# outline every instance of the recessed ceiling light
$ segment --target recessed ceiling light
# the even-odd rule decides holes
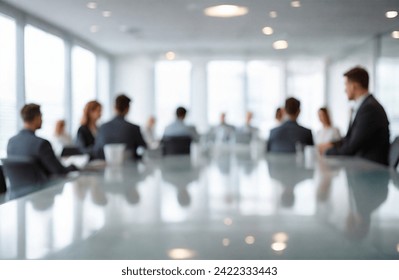
[[[92,9],[96,9],[97,7],[97,3],[95,2],[88,2],[87,4],[87,8]]]
[[[391,35],[393,37],[391,38],[398,39],[399,39],[399,31],[393,31]]]
[[[165,54],[165,58],[168,60],[174,60],[176,58],[176,54],[174,52],[170,51]]]
[[[99,26],[97,25],[94,25],[90,26],[90,32],[95,33],[97,33],[99,30]]]
[[[269,16],[272,18],[277,18],[277,12],[275,11],[271,11],[270,13],[269,11]]]
[[[102,13],[103,17],[111,17],[112,13],[111,11],[103,11]]]
[[[292,0],[294,1],[291,1],[291,6],[296,8],[301,7],[301,5],[300,1],[296,0]]]
[[[240,16],[244,15],[248,13],[248,8],[243,6],[229,5],[217,5],[219,6],[214,6],[206,8],[204,11],[205,15],[215,17],[233,17]]]
[[[262,32],[266,35],[272,35],[273,33],[274,32],[272,27],[264,27],[262,30]]]
[[[386,12],[385,16],[388,18],[394,18],[398,16],[398,12],[396,11],[390,11]]]
[[[277,40],[279,41],[275,41],[273,44],[273,48],[277,50],[286,49],[288,48],[288,42],[284,40]]]

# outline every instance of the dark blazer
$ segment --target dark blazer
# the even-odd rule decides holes
[[[15,136],[10,139],[8,143],[7,150],[7,154],[9,157],[18,156],[30,157],[36,160],[47,176],[65,174],[76,169],[73,165],[67,168],[62,165],[56,157],[49,141],[39,137],[38,138],[32,130],[23,129]]]
[[[296,143],[299,142],[303,145],[313,145],[313,139],[311,130],[301,126],[295,121],[288,120],[279,126],[275,128],[270,131],[270,136],[267,145],[267,151],[273,152],[288,153],[296,153]]]
[[[140,129],[140,127],[131,123],[126,121],[124,117],[118,116],[110,121],[101,125],[97,133],[94,149],[95,154],[97,158],[104,159],[104,153],[103,149],[104,145],[114,143],[122,143],[126,144],[126,149],[132,151],[132,158],[139,158],[137,153],[137,149],[140,145],[145,148],[147,147],[146,143],[143,138]]]
[[[82,153],[87,153],[91,154],[95,142],[95,138],[90,130],[88,126],[82,126],[84,125],[80,126],[77,132],[77,134],[75,142],[76,145]]]
[[[334,143],[334,147],[326,151],[326,155],[342,155],[357,156],[386,165],[388,165],[389,139],[389,122],[385,111],[379,102],[370,94],[363,102],[359,108],[351,126],[350,126],[346,135],[341,141]]]

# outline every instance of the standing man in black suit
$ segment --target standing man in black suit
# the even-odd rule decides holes
[[[273,152],[286,153],[296,153],[296,146],[298,143],[302,146],[309,145],[313,145],[313,139],[311,130],[301,126],[297,123],[297,119],[300,113],[300,101],[296,99],[291,97],[286,100],[285,105],[285,114],[287,118],[281,125],[271,130],[269,138],[267,145],[267,151]]]
[[[110,121],[101,125],[98,131],[96,138],[94,150],[97,158],[104,159],[104,151],[103,149],[106,144],[118,143],[122,143],[126,144],[126,150],[131,151],[132,158],[136,159],[140,157],[137,152],[137,148],[140,147],[146,148],[147,146],[140,131],[140,127],[125,120],[125,118],[128,113],[130,109],[130,105],[131,99],[122,93],[121,95],[117,96],[115,100],[115,108],[116,116]]]
[[[389,123],[385,111],[381,105],[369,92],[368,88],[369,80],[369,76],[366,70],[360,67],[356,67],[344,73],[345,81],[345,89],[348,99],[355,101],[351,115],[351,119],[347,134],[340,142],[323,144],[318,147],[320,152],[329,155],[341,155],[356,156],[386,165],[388,164],[389,142]]]
[[[72,165],[68,167],[63,166],[56,157],[49,141],[35,135],[35,131],[41,128],[42,124],[42,115],[39,105],[31,103],[24,106],[21,110],[21,114],[24,124],[24,128],[15,136],[8,141],[7,152],[8,157],[20,156],[29,157],[37,161],[39,166],[48,177],[52,175],[62,175],[67,173],[70,171],[77,171],[76,167]]]

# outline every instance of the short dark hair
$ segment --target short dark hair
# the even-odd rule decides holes
[[[30,103],[23,106],[20,112],[22,120],[25,122],[32,122],[37,116],[41,116],[40,105],[34,104],[35,103]]]
[[[186,116],[187,110],[183,107],[178,107],[176,110],[176,116],[179,118],[184,118]]]
[[[300,101],[295,98],[291,97],[289,98],[287,98],[285,104],[285,110],[288,115],[294,115],[298,113],[300,109]]]
[[[121,94],[117,96],[115,100],[115,109],[120,113],[126,112],[124,111],[128,108],[129,108],[131,100],[131,99],[124,94]]]
[[[369,75],[367,71],[363,68],[359,66],[358,66],[351,69],[344,73],[344,76],[349,80],[360,84],[362,88],[367,89],[368,89],[369,83]]]

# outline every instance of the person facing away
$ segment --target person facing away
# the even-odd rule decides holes
[[[199,140],[199,136],[197,132],[195,127],[193,126],[186,125],[184,122],[185,116],[186,118],[187,110],[183,107],[178,107],[176,110],[176,120],[165,128],[163,138],[167,137],[180,136],[189,136],[194,142],[198,142]]]
[[[300,101],[292,97],[285,100],[285,109],[286,119],[279,127],[273,128],[270,132],[270,136],[267,145],[267,151],[273,152],[286,153],[295,153],[297,143],[299,143],[303,146],[308,145],[313,145],[313,139],[311,130],[299,125],[297,122],[297,119],[300,113]]]
[[[389,122],[385,110],[381,105],[368,90],[369,80],[368,72],[363,68],[359,67],[355,67],[344,73],[345,81],[345,89],[348,99],[355,102],[351,113],[350,124],[346,136],[340,141],[321,144],[318,147],[320,153],[328,155],[343,155],[360,157],[369,160],[388,166],[388,156],[390,144],[389,139]]]
[[[35,160],[45,175],[49,177],[55,175],[64,175],[71,171],[75,171],[78,169],[73,165],[66,167],[61,164],[55,155],[55,154],[49,141],[35,135],[35,131],[41,128],[42,124],[42,114],[40,110],[40,106],[36,104],[31,103],[23,106],[20,113],[23,121],[24,128],[16,135],[9,140],[7,147],[7,157],[28,157]]]
[[[88,102],[85,106],[83,111],[83,115],[80,123],[81,125],[78,129],[75,142],[76,145],[82,153],[92,154],[95,141],[95,137],[97,133],[97,121],[101,118],[102,110],[102,105],[98,101],[94,100]]]
[[[316,134],[315,138],[315,142],[318,146],[318,144],[327,143],[341,140],[341,136],[339,131],[338,128],[332,126],[331,120],[327,107],[323,107],[318,110],[318,114],[320,122],[322,123],[322,127]]]
[[[137,152],[137,148],[140,147],[146,148],[147,146],[140,131],[140,127],[125,120],[125,118],[129,111],[131,99],[123,94],[119,94],[115,100],[115,107],[114,107],[116,115],[113,119],[101,125],[98,130],[95,142],[94,150],[96,158],[104,159],[104,151],[103,149],[106,144],[119,143],[126,144],[126,150],[130,152],[133,159],[139,159],[140,157]]]

